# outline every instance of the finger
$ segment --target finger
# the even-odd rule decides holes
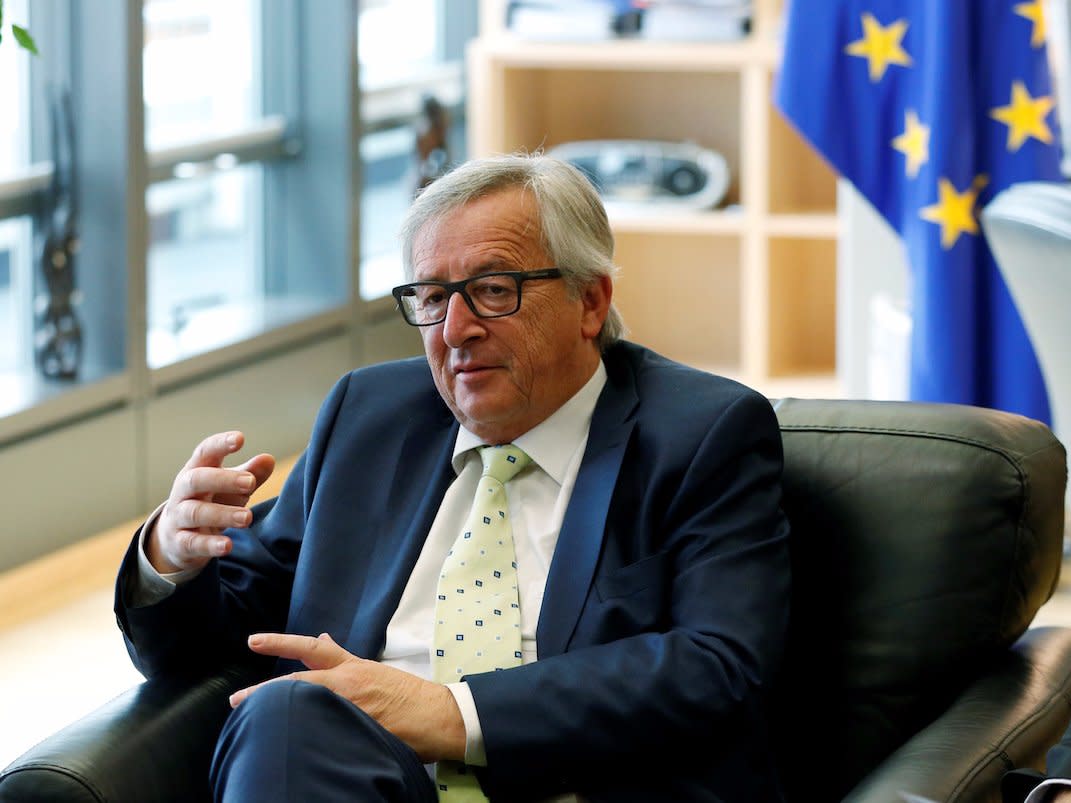
[[[200,442],[187,462],[184,468],[191,468],[199,466],[221,466],[225,457],[241,449],[244,443],[244,435],[239,430],[213,434]]]
[[[300,680],[305,673],[301,672],[297,672],[264,681],[239,690],[230,695],[229,700],[230,705],[233,709],[259,689],[269,684],[283,679]]]
[[[208,534],[187,530],[182,530],[175,534],[174,545],[175,557],[179,558],[181,563],[185,563],[192,559],[220,557],[229,554],[233,546],[231,539],[225,536],[216,534]]]
[[[250,649],[260,654],[302,661],[309,669],[327,669],[338,665],[352,655],[329,638],[319,638],[290,634],[266,633],[258,633],[250,636],[248,642]]]
[[[259,689],[270,684],[283,680],[302,681],[323,686],[337,692],[330,683],[331,679],[329,673],[321,671],[299,671],[267,680],[234,692],[229,698],[229,703],[232,708],[236,707]]]
[[[196,499],[184,499],[170,506],[169,514],[170,524],[177,530],[196,530],[204,528],[223,529],[230,527],[244,528],[249,525],[252,519],[252,513],[248,508],[225,505]]]
[[[176,478],[171,491],[170,500],[176,503],[186,499],[210,499],[218,495],[229,495],[234,497],[247,496],[256,488],[256,478],[252,473],[236,469],[203,466],[184,469]]]
[[[264,453],[256,456],[242,464],[231,469],[222,469],[228,471],[239,472],[244,476],[252,477],[252,486],[248,491],[243,487],[234,492],[226,493],[220,493],[214,500],[225,504],[239,506],[245,506],[249,501],[251,496],[267,481],[274,471],[276,463],[275,459],[272,455]]]
[[[268,480],[274,471],[276,465],[276,461],[273,455],[266,453],[262,453],[257,455],[238,468],[251,473],[254,477],[255,483],[255,488],[258,488]]]
[[[232,709],[237,707],[242,702],[246,699],[254,692],[265,684],[261,683],[253,686],[247,687],[239,690],[230,695],[229,699],[229,703]]]

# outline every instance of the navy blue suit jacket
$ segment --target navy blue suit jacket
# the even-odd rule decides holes
[[[587,447],[552,561],[537,631],[538,661],[512,670],[467,676],[480,716],[489,764],[479,775],[492,800],[534,800],[567,790],[595,801],[780,801],[765,724],[765,695],[779,660],[788,619],[789,582],[788,527],[779,507],[782,458],[779,428],[767,399],[740,384],[678,365],[633,344],[617,343],[603,354],[609,378],[594,411]],[[356,655],[375,659],[384,645],[385,631],[453,475],[451,457],[458,425],[435,389],[426,360],[416,359],[362,368],[342,378],[326,398],[305,451],[277,499],[257,506],[251,529],[231,532],[235,549],[160,604],[134,610],[117,593],[117,609],[132,658],[142,673],[211,668],[236,655],[248,657],[244,639],[252,631],[325,632]],[[120,578],[134,571],[130,550]],[[280,662],[277,673],[299,668]]]

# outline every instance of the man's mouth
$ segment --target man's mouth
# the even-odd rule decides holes
[[[455,374],[462,374],[475,373],[490,370],[495,366],[479,364],[464,364],[453,367]]]
[[[499,367],[499,366],[491,364],[471,362],[465,362],[453,366],[452,370],[455,376],[460,378],[469,377],[473,378],[487,373]]]

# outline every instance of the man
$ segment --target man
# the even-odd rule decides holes
[[[135,540],[121,571],[117,610],[134,662],[145,674],[216,667],[224,661],[265,659],[266,683],[237,692],[213,762],[212,784],[222,800],[444,800],[779,801],[765,725],[765,696],[779,659],[788,613],[787,525],[779,508],[782,455],[777,423],[766,399],[741,385],[673,363],[620,339],[623,325],[612,303],[613,239],[600,198],[578,170],[545,156],[514,156],[469,162],[431,185],[414,203],[402,232],[409,283],[394,290],[402,313],[423,335],[426,358],[363,368],[342,378],[324,402],[309,443],[278,499],[247,511],[248,495],[271,473],[273,458],[259,454],[233,470],[220,467],[243,444],[240,432],[206,438],[176,479],[169,500]],[[682,304],[702,303],[685,284],[676,290]],[[490,465],[512,463],[513,477],[499,479]],[[437,763],[434,783],[421,764]],[[498,511],[481,512],[493,497]]]

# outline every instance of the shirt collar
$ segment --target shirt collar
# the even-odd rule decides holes
[[[580,390],[548,418],[512,442],[529,455],[536,464],[560,485],[564,480],[566,472],[579,444],[586,440],[595,406],[607,379],[605,366],[601,360],[592,376]],[[460,474],[470,451],[487,443],[461,425],[455,443],[452,462],[455,473]]]

